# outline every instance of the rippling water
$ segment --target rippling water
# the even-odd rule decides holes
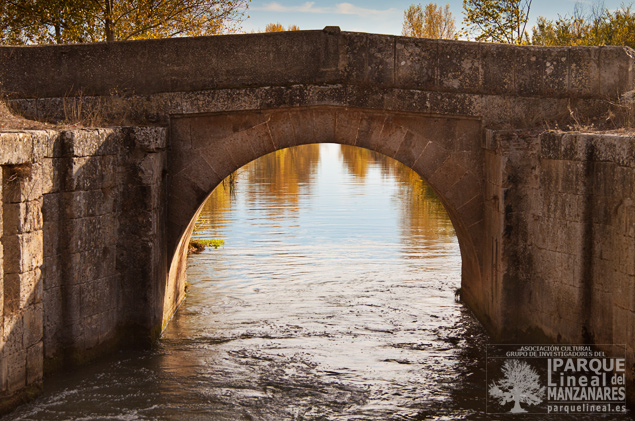
[[[216,190],[202,212],[194,238],[225,238],[226,246],[190,256],[188,266],[189,294],[154,350],[143,352],[121,352],[90,367],[46,379],[46,394],[9,416],[13,419],[144,419],[283,420],[494,419],[485,415],[485,346],[487,337],[465,308],[453,298],[460,283],[460,255],[456,236],[441,204],[418,176],[396,162],[363,149],[333,145],[308,145],[277,152],[250,163]]]

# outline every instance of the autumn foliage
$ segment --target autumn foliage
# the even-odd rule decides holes
[[[69,43],[123,40],[185,36],[211,35],[231,31],[241,21],[250,0],[0,0],[0,43],[22,44],[31,43]]]
[[[450,39],[455,38],[456,33],[454,20],[447,4],[444,8],[433,3],[429,3],[423,8],[421,4],[417,5],[412,4],[404,13],[404,19],[402,35],[406,36],[423,38],[444,39]]]

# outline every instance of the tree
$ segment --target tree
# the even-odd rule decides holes
[[[284,32],[285,30],[283,26],[279,22],[277,23],[271,23],[267,24],[265,28],[265,32]],[[287,30],[290,31],[298,31],[301,29],[296,25],[290,25]]]
[[[612,12],[602,6],[593,8],[589,14],[584,14],[580,8],[576,8],[572,16],[560,16],[554,21],[539,17],[532,31],[532,44],[537,45],[555,46],[598,45],[625,45],[635,48],[635,13],[631,10],[631,6],[625,6]]]
[[[525,403],[529,405],[534,405],[540,403],[544,399],[545,391],[545,386],[540,386],[538,373],[530,366],[526,362],[514,359],[510,360],[506,360],[502,369],[504,377],[498,384],[494,382],[490,385],[489,392],[491,396],[499,401],[502,406],[510,402],[514,402],[514,407],[509,411],[512,413],[527,412],[520,405],[520,403]]]
[[[449,4],[443,8],[434,3],[429,3],[423,8],[421,4],[416,5],[412,4],[408,8],[404,13],[404,19],[402,33],[403,36],[442,39],[450,39],[455,38],[456,33],[454,20],[449,9]]]
[[[241,19],[250,0],[0,0],[0,42],[29,43],[64,43],[106,41],[218,34],[232,29]]]
[[[532,0],[463,0],[463,8],[465,13],[464,22],[467,27],[467,32],[476,34],[475,39],[479,41],[498,42],[516,44],[521,44],[527,41],[526,27],[531,6]]]

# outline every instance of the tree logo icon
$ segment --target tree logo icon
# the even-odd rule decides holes
[[[523,361],[513,359],[506,360],[502,368],[504,376],[498,383],[493,381],[489,388],[489,395],[493,398],[499,401],[500,405],[505,405],[510,402],[514,402],[514,406],[509,413],[517,413],[528,412],[520,406],[520,404],[535,405],[541,402],[545,396],[545,387],[540,385],[538,373],[530,365]]]

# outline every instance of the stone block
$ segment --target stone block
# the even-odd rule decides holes
[[[569,71],[570,63],[569,61],[570,47],[554,47],[556,48],[541,49],[543,64],[544,68],[543,85],[541,93],[542,96],[554,97],[566,96],[570,94],[569,89]]]
[[[395,84],[399,86],[408,87],[423,90],[432,90],[436,88],[437,84],[437,69],[438,55],[437,57],[438,44],[436,40],[405,37],[395,39]]]
[[[12,312],[10,313],[5,311],[3,322],[3,339],[5,356],[23,351],[23,337],[24,333],[23,324],[23,315],[19,312]]]
[[[599,57],[600,67],[600,79],[599,96],[613,98],[631,89],[633,82],[632,57],[627,47],[619,47],[607,46],[600,49]]]
[[[33,270],[25,273],[4,274],[4,286],[5,292],[4,297],[6,304],[8,310],[14,312],[19,309],[23,309],[35,303],[41,302],[42,296],[42,289],[41,272],[39,268]]]
[[[63,191],[95,190],[114,185],[117,172],[116,157],[110,156],[99,156],[97,157],[75,157],[70,160],[70,170],[66,175],[63,185]]]
[[[196,118],[188,117],[176,117],[176,116],[170,119],[169,133],[170,141],[174,144],[179,145],[179,148],[183,150],[189,150],[192,148],[191,141],[191,126],[193,122],[197,122]]]
[[[3,190],[3,199],[4,203],[16,203],[35,200],[39,199],[42,195],[42,181],[41,164],[29,164],[3,167],[3,179],[4,183]]]
[[[561,136],[561,157],[563,160],[580,161],[585,161],[587,153],[587,137],[576,134],[570,134],[568,133]]]
[[[26,381],[27,385],[38,384],[42,382],[43,376],[43,371],[44,349],[43,344],[44,343],[40,342],[30,347],[27,351],[26,368]]]
[[[63,284],[60,288],[62,299],[62,310],[64,315],[63,320],[65,327],[76,325],[80,323],[81,319],[80,315],[81,307],[81,289],[80,285],[75,285]]]
[[[361,118],[356,141],[355,146],[363,147],[371,150],[375,150],[377,145],[380,141],[380,136],[386,117],[382,114],[365,113]]]
[[[537,96],[542,94],[544,82],[545,62],[545,58],[543,54],[544,49],[540,47],[514,47],[514,61],[512,65],[515,77],[515,90],[518,95],[525,96]]]
[[[68,220],[99,216],[113,212],[114,208],[114,195],[104,195],[104,189],[99,189],[95,190],[79,191],[66,192],[62,193],[61,199],[63,204],[64,218]]]
[[[43,238],[42,231],[35,231],[33,232],[9,236],[5,236],[3,239],[5,274],[16,273],[23,273],[31,271],[41,266],[43,261]]]
[[[408,130],[405,134],[403,139],[397,151],[394,156],[395,159],[410,167],[413,166],[429,142],[429,141],[421,136],[414,133],[412,131]]]
[[[420,156],[411,168],[426,180],[437,170],[449,155],[449,152],[440,145],[440,142],[430,141],[426,146]]]
[[[163,150],[167,147],[167,130],[162,127],[133,127],[130,134],[134,141],[137,147],[146,152],[155,152]]]
[[[504,94],[514,92],[514,68],[516,49],[509,45],[501,44],[488,44],[486,48],[481,48],[483,65],[483,93],[488,94]]]
[[[315,132],[315,141],[318,143],[333,143],[335,140],[336,110],[329,108],[325,109],[313,109],[312,116],[314,123],[314,127],[318,128]],[[257,152],[258,150],[254,147]],[[265,137],[265,139],[270,140]]]
[[[69,260],[68,266],[66,280],[69,285],[74,285],[94,281],[101,278],[112,275],[116,272],[116,256],[114,252],[110,250],[110,247],[105,247],[101,248],[90,249],[76,253],[71,254],[67,259]]]
[[[541,158],[546,159],[555,159],[553,160],[561,159],[561,141],[562,137],[559,133],[547,132],[540,135],[540,154]]]
[[[313,120],[313,112],[309,109],[305,109],[303,110],[296,110],[289,112],[290,121],[292,125],[295,136],[296,145],[316,143],[316,134],[320,129],[315,127],[315,123]]]
[[[445,90],[465,92],[479,92],[481,85],[482,74],[481,51],[481,43],[464,43],[458,44],[455,42],[444,40],[438,40],[438,80],[440,89]]]
[[[42,190],[43,194],[56,193],[60,191],[61,187],[62,174],[66,172],[68,168],[68,160],[63,158],[43,158],[41,162],[42,168]]]
[[[122,135],[119,129],[111,128],[103,129],[75,129],[62,131],[61,134],[64,144],[65,151],[69,156],[78,157],[93,157],[101,155],[117,154],[119,145],[122,143]]]
[[[394,52],[395,47],[392,39],[379,36],[367,36],[359,34],[347,34],[345,40],[349,61],[347,64],[347,69],[348,78],[354,83],[364,82],[369,84],[384,85],[393,81],[395,57]]]
[[[61,248],[61,244],[59,236],[59,223],[56,221],[54,221],[49,223],[45,223],[43,229],[43,254],[45,258],[48,257],[53,256],[60,252]]]
[[[166,173],[166,153],[146,153],[140,161],[138,162],[137,167],[139,171],[138,175],[142,184],[150,185],[152,184],[161,183],[165,173]]]
[[[0,132],[0,149],[2,152],[0,155],[0,165],[17,165],[32,162],[33,142],[32,137],[29,133],[19,132]]]
[[[111,221],[112,217],[109,213],[106,215],[69,220],[62,228],[63,234],[69,239],[68,244],[68,252],[74,253],[81,251],[93,249],[100,249],[106,246],[111,239],[113,234],[107,231],[112,228],[113,222]]]
[[[7,391],[10,393],[14,393],[24,388],[26,384],[26,361],[27,353],[22,350],[21,352],[17,352],[6,355],[7,363]]]
[[[619,141],[619,137],[607,135],[603,135],[601,136],[594,136],[592,142],[594,149],[593,160],[596,162],[604,162],[615,163],[617,160],[617,144]]]
[[[615,136],[615,158],[613,162],[622,167],[635,168],[635,138],[628,136]]]
[[[574,95],[583,97],[596,95],[600,86],[600,47],[571,47],[569,50],[569,91]]]
[[[101,170],[103,175],[102,184],[97,186],[97,188],[112,188],[116,186],[117,182],[117,178],[121,165],[119,161],[119,157],[115,155],[105,155],[100,157],[97,164]]]
[[[588,179],[586,172],[587,172],[586,164],[578,161],[559,161],[562,169],[562,177],[560,187],[560,191],[564,193],[583,194],[586,192]]]
[[[244,137],[245,141],[250,143],[253,153],[256,156],[251,158],[249,162],[254,159],[275,151],[275,147],[273,143],[267,123],[263,123],[244,132]],[[328,133],[328,127],[324,126],[324,133]]]
[[[390,115],[384,122],[383,126],[379,135],[379,141],[374,145],[374,150],[392,158],[394,158],[402,143],[405,137],[407,130],[394,122]]]
[[[386,92],[383,103],[382,108],[388,110],[397,110],[405,112],[426,113],[430,112],[430,92],[410,89],[402,89],[395,87]]]
[[[362,115],[363,114],[359,111],[348,109],[338,109],[335,120],[334,137],[334,142],[337,143],[347,145],[355,145]]]
[[[227,177],[233,172],[241,167],[236,163],[234,161],[227,151],[219,145],[216,147],[211,147],[204,149],[200,149],[197,151],[221,181]],[[183,185],[182,178],[188,178],[187,171],[173,175],[170,179],[170,185]],[[191,156],[188,161],[192,161]]]
[[[49,153],[54,144],[54,139],[59,136],[58,132],[54,130],[32,130],[28,132],[32,136],[33,149],[32,156],[33,161],[41,162],[43,158],[50,156]]]
[[[217,144],[221,140],[230,137],[264,123],[266,123],[269,118],[268,114],[259,112],[252,112],[250,113],[233,113],[229,115],[223,115],[221,114],[210,116],[191,118],[190,123],[190,136],[192,149],[207,148]]]
[[[428,179],[429,184],[444,197],[446,197],[446,192],[451,191],[453,185],[457,183],[467,172],[467,170],[457,163],[452,153],[436,170]],[[468,197],[472,197],[476,192],[472,192]]]
[[[99,301],[99,293],[98,295],[99,284],[94,280],[90,280],[79,285],[80,289],[80,318],[83,319],[96,315],[102,311],[101,305],[106,304]]]
[[[217,174],[213,168],[204,157],[199,156],[195,156],[191,158],[189,166],[174,181],[183,180],[183,177],[187,177],[190,183],[195,183],[197,190],[210,194],[213,190],[223,179]],[[151,209],[151,203],[148,203],[148,209]]]
[[[451,188],[445,190],[443,194],[447,201],[454,204],[458,208],[464,204],[476,194],[482,192],[482,186],[479,179],[473,174],[469,172],[465,172],[460,178],[460,179],[451,185]]]
[[[43,302],[43,333],[47,357],[55,353],[55,350],[59,344],[60,338],[59,336],[62,328],[63,320],[63,304],[65,299],[62,295],[61,288],[52,288],[45,291]]]
[[[476,196],[469,200],[456,211],[461,220],[467,228],[471,228],[474,225],[480,222],[484,219],[484,208],[482,196],[478,193]]]
[[[277,150],[296,145],[295,134],[293,126],[290,120],[289,112],[273,112],[269,114],[268,126],[272,137],[272,140]]]
[[[12,235],[26,233],[41,230],[43,222],[42,223],[41,200],[35,200],[33,201],[14,203],[9,203],[4,205],[3,213],[4,235]]]
[[[39,303],[27,307],[24,312],[24,322],[23,348],[27,349],[34,345],[41,343],[43,336],[43,327],[44,323],[43,310],[43,304]]]
[[[350,107],[354,107],[368,109],[381,109],[385,108],[386,100],[393,91],[392,89],[387,88],[371,84],[365,84],[358,86],[354,86],[346,85],[346,105]]]

